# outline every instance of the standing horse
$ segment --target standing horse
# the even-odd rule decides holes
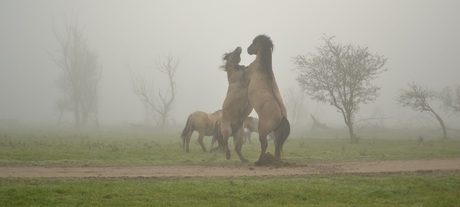
[[[248,143],[252,144],[251,139],[250,140],[252,132],[257,132],[258,134],[258,127],[259,119],[255,117],[250,116],[248,117],[247,117],[243,123],[243,127],[245,132],[245,136],[244,140],[250,142]],[[274,133],[272,132],[268,134],[268,140],[273,140],[274,138]]]
[[[248,117],[247,117],[243,123],[243,127],[245,132],[245,140],[252,144],[251,140],[250,139],[252,132],[258,132],[258,122],[259,122],[258,118],[257,118],[250,116]]]
[[[242,51],[241,47],[237,47],[234,51],[223,55],[223,59],[225,63],[222,67],[227,73],[228,86],[226,98],[223,103],[222,109],[223,113],[220,122],[216,127],[216,128],[220,127],[220,133],[218,129],[214,137],[219,140],[219,145],[226,155],[226,159],[230,159],[231,155],[228,145],[228,140],[229,136],[233,136],[235,145],[235,150],[242,162],[248,162],[243,156],[241,152],[241,148],[244,142],[244,134],[243,123],[244,121],[252,111],[251,105],[249,104],[247,87],[248,87],[248,81],[246,67],[238,64],[241,60],[240,56]]]
[[[206,148],[203,143],[203,136],[213,136],[215,122],[222,117],[222,110],[219,110],[211,114],[201,111],[196,111],[190,114],[187,120],[186,125],[182,132],[181,137],[183,143],[183,147],[187,153],[189,150],[189,145],[192,134],[195,131],[197,131],[199,135],[198,140],[199,144],[200,144],[203,151],[206,152]]]
[[[252,43],[247,49],[248,54],[256,56],[255,60],[248,66],[249,77],[250,81],[248,88],[248,95],[250,103],[257,113],[259,118],[258,131],[259,129],[259,138],[261,145],[261,153],[258,161],[254,164],[259,165],[263,165],[263,155],[264,157],[268,145],[267,136],[270,132],[274,131],[275,135],[275,158],[278,162],[281,158],[281,154],[282,148],[290,132],[290,125],[287,119],[287,112],[278,88],[272,68],[272,59],[273,43],[269,37],[265,35],[259,35],[254,39]]]

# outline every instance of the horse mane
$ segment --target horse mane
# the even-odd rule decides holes
[[[272,55],[274,47],[274,46],[273,42],[269,36],[263,34],[255,37],[252,44],[253,44],[257,45],[257,49],[263,51],[258,51],[263,54],[263,58],[260,59],[260,63],[262,68],[265,68],[262,70],[266,76],[268,76],[268,80],[270,80],[270,82],[273,76],[272,65]]]
[[[225,71],[227,71],[226,66],[226,61],[228,61],[229,54],[231,54],[231,52],[227,52],[229,53],[224,53],[222,56],[222,60],[224,61],[223,65],[219,66],[221,67],[218,67]]]

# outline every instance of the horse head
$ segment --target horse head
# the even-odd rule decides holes
[[[242,48],[241,47],[237,47],[233,52],[225,53],[223,56],[223,60],[225,61],[225,65],[222,66],[222,69],[223,67],[225,71],[227,71],[232,68],[240,68],[238,67],[234,67],[236,66],[240,63],[241,59],[240,54],[241,56],[242,50]]]
[[[260,35],[256,37],[255,37],[252,43],[247,49],[248,54],[252,55],[256,54],[260,51],[270,50],[270,54],[273,50],[274,46],[272,41],[269,36],[264,35]]]

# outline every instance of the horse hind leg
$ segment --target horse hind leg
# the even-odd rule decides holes
[[[210,152],[216,151],[220,150],[223,151],[223,138],[221,130],[221,125],[219,119],[214,125],[212,141],[211,140],[211,145]],[[214,148],[213,147],[215,143],[216,141],[218,144],[218,146]]]
[[[244,158],[244,157],[241,152],[242,146],[244,142],[244,132],[243,128],[240,128],[236,134],[234,136],[235,150],[237,153],[239,157],[241,162],[248,162],[248,160]]]
[[[228,139],[230,135],[230,128],[228,124],[221,123],[222,142],[222,148],[224,151],[227,160],[230,160],[231,156],[231,153],[228,146]]]
[[[278,160],[282,159],[281,158],[281,154],[282,148],[290,133],[290,126],[289,121],[284,116],[279,126],[275,131],[275,141],[274,139],[275,145],[275,158]]]
[[[261,152],[258,160],[255,164],[258,166],[263,165],[264,159],[265,154],[268,146],[267,135],[267,134],[263,132],[259,132],[259,139],[261,146]]]
[[[204,134],[200,133],[199,136],[198,141],[201,146],[203,152],[207,152],[206,147],[205,147],[203,142]]]

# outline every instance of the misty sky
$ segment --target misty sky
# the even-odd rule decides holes
[[[172,1],[60,0],[1,0],[0,5],[0,119],[14,119],[24,122],[36,122],[57,123],[57,112],[53,111],[54,103],[61,95],[54,83],[60,72],[47,53],[58,55],[59,47],[52,29],[63,35],[65,22],[73,13],[80,25],[85,27],[84,33],[89,42],[90,48],[98,53],[103,75],[101,82],[99,119],[103,123],[111,124],[128,123],[138,123],[143,121],[143,106],[131,90],[129,70],[151,77],[156,83],[161,83],[163,78],[152,69],[160,57],[167,54],[182,58],[177,73],[177,99],[171,116],[180,124],[184,123],[188,114],[196,110],[212,112],[220,108],[225,97],[227,86],[226,74],[220,69],[222,54],[240,46],[246,51],[255,36],[266,33],[274,41],[273,68],[282,96],[290,89],[298,90],[295,67],[291,60],[292,56],[315,52],[323,34],[336,37],[336,41],[345,44],[349,43],[369,47],[370,51],[389,58],[385,68],[390,69],[373,82],[382,87],[380,96],[375,103],[363,106],[358,118],[369,117],[374,109],[378,108],[396,123],[401,120],[408,120],[413,114],[395,104],[395,97],[399,89],[413,81],[424,86],[438,90],[444,87],[460,85],[460,11],[460,1],[455,0],[427,1],[417,0],[393,1],[245,1],[241,0],[223,1]],[[334,108],[306,99],[307,112],[314,114],[325,122],[343,123],[341,116]],[[243,52],[241,64],[248,65],[255,57]]]

